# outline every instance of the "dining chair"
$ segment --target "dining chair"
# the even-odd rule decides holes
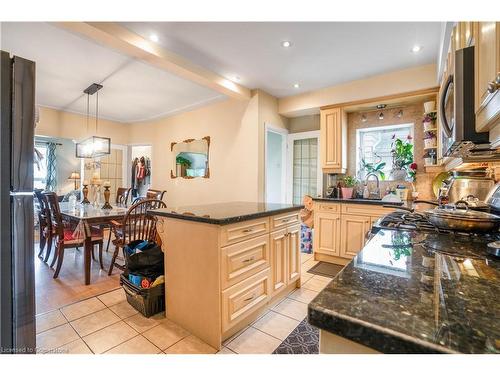
[[[149,213],[147,211],[162,208],[166,208],[166,204],[162,201],[157,199],[146,199],[133,204],[128,210],[121,222],[115,221],[111,222],[113,232],[115,236],[113,243],[115,248],[107,275],[111,275],[114,267],[124,270],[125,266],[115,263],[120,249],[122,249],[128,244],[133,241],[138,240],[156,241],[157,233],[156,227],[157,219],[155,215]]]
[[[146,198],[148,199],[152,199],[163,200],[164,194],[167,192],[164,190],[162,190],[148,189],[146,194]]]
[[[126,188],[119,187],[117,190],[115,202],[118,205],[127,205],[128,200],[131,189],[132,188]],[[111,237],[112,231],[111,226],[106,226],[103,228],[109,228],[109,232],[107,242],[106,248],[106,252],[108,252],[111,241]]]
[[[50,210],[50,216],[51,222],[56,238],[56,252],[50,266],[53,267],[57,259],[57,264],[53,278],[57,278],[60,272],[63,262],[65,249],[70,248],[84,247],[84,238],[75,238],[73,234],[75,228],[71,228],[63,222],[57,195],[53,192],[42,193],[46,196]],[[103,235],[101,230],[95,227],[91,227],[92,257],[95,260],[93,249],[95,245],[99,245],[99,260],[101,269],[103,269],[102,255],[103,243]]]
[[[36,198],[37,198],[39,206],[38,214],[39,232],[39,250],[38,257],[45,262],[47,262],[51,252],[54,233],[51,221],[50,210],[47,198],[42,192],[42,189],[35,189],[34,192]],[[46,244],[47,246],[45,257],[42,256]]]

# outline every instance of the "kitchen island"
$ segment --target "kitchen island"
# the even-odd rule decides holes
[[[486,245],[491,239],[483,237],[394,230],[380,230],[363,249],[309,305],[308,312],[309,322],[320,329],[320,352],[329,353],[500,353],[500,324],[498,320],[500,305],[498,298],[500,291],[500,261],[485,254]]]
[[[215,348],[220,349],[222,341],[233,335],[266,311],[268,307],[283,298],[292,290],[300,286],[300,226],[299,211],[303,206],[250,202],[230,202],[226,203],[161,209],[152,212],[158,219],[158,231],[162,240],[162,247],[165,253],[166,299],[166,315],[170,319]]]

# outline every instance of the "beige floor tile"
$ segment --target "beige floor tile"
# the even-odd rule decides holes
[[[47,330],[67,323],[68,322],[64,316],[59,310],[56,310],[51,312],[36,316],[36,333],[40,333]]]
[[[301,321],[306,317],[307,313],[307,304],[293,300],[286,297],[283,301],[272,309],[274,311],[299,321]]]
[[[281,340],[284,340],[296,327],[299,324],[297,320],[288,317],[277,313],[273,311],[271,311],[251,325],[261,331]]]
[[[37,352],[43,352],[53,350],[73,341],[77,340],[79,337],[75,330],[71,326],[69,323],[50,329],[42,333],[36,335]]]
[[[330,278],[328,281],[314,278],[317,276],[315,276],[302,285],[302,288],[308,289],[310,290],[319,292],[325,288],[331,280]]]
[[[125,319],[129,317],[138,313],[138,311],[133,307],[132,307],[126,300],[121,302],[110,307],[108,308],[111,310],[122,319]]]
[[[161,353],[161,350],[141,335],[135,337],[109,350],[104,354],[154,354]]]
[[[244,332],[249,326],[245,326],[245,327],[241,329],[241,330],[234,334],[230,337],[222,342],[222,346],[227,346],[227,344],[233,340],[238,336]]]
[[[312,279],[313,275],[313,274],[307,272],[303,272],[302,274],[301,272],[301,285],[303,285],[311,279]]]
[[[171,321],[167,320],[158,325],[142,334],[146,338],[162,350],[164,350],[184,338],[190,335],[190,333]]]
[[[327,283],[328,283],[334,279],[330,277],[327,277],[319,275],[315,275],[312,277],[316,280],[319,280],[324,282]]]
[[[94,297],[62,308],[61,311],[63,313],[67,320],[71,321],[82,317],[98,311],[106,308],[106,306],[97,298]]]
[[[81,337],[86,336],[101,329],[117,322],[121,319],[109,309],[105,309],[81,318],[71,322],[72,326],[78,333]]]
[[[281,341],[271,336],[252,327],[250,327],[244,332],[229,343],[227,346],[230,350],[240,354],[270,354],[280,345]]]
[[[302,288],[294,291],[290,294],[289,293],[288,298],[301,302],[308,304],[309,303],[315,298],[318,293],[317,291]]]
[[[103,294],[97,297],[98,298],[107,306],[109,307],[117,304],[121,302],[126,301],[126,296],[124,291],[122,287],[118,289],[105,294]]]
[[[61,354],[93,354],[92,352],[82,339],[77,339],[79,340],[74,341],[59,348],[58,348],[57,352]]]
[[[87,336],[83,337],[83,339],[94,353],[102,353],[128,340],[137,335],[137,332],[125,323],[122,321],[114,324],[103,329],[93,333]]]
[[[313,259],[313,254],[311,254],[301,253],[301,263],[305,263],[307,261],[311,259]]]
[[[146,331],[156,326],[161,323],[159,320],[144,317],[142,314],[138,313],[124,320],[124,321],[138,332],[141,333]]]
[[[213,354],[218,351],[195,336],[190,335],[173,345],[168,348],[165,352],[167,354]]]
[[[221,350],[216,353],[217,354],[237,354],[231,350],[230,349],[226,347],[222,347]]]

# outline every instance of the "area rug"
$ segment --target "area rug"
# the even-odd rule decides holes
[[[334,264],[320,261],[310,269],[307,272],[318,275],[333,278],[341,271],[344,266]]]
[[[274,351],[273,354],[319,354],[319,329],[310,325],[305,318]]]

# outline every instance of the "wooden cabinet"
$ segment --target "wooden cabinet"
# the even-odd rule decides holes
[[[321,165],[325,173],[346,173],[347,153],[347,133],[346,129],[347,123],[346,115],[342,108],[338,107],[337,108],[333,108],[321,110],[320,117],[320,149]]]
[[[300,225],[295,225],[271,233],[270,237],[271,249],[271,264],[272,286],[272,294],[276,294],[300,278]]]
[[[314,218],[314,227],[315,229],[313,243],[313,248],[314,252],[333,256],[340,256],[340,215],[326,212],[316,211],[315,209]]]
[[[475,22],[473,31],[475,43],[475,91],[476,131],[487,131],[500,124],[500,22]]]
[[[363,247],[365,243],[365,238],[366,234],[371,227],[371,219],[369,216],[349,215],[342,215],[341,220],[341,236],[340,255],[345,258],[353,258]]]

